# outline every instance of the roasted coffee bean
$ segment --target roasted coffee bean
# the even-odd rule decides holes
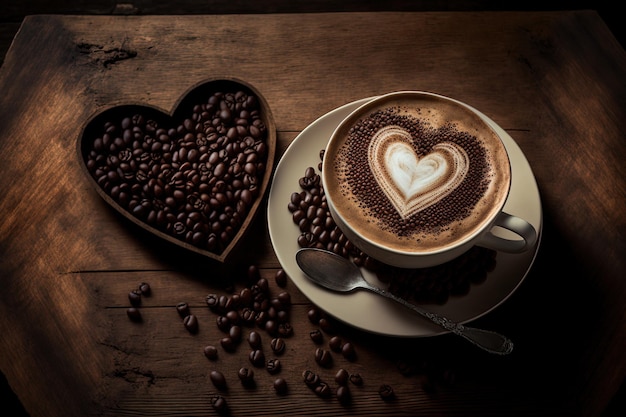
[[[315,360],[318,365],[328,368],[332,366],[332,361],[333,363],[332,357],[329,351],[326,350],[321,348],[317,348],[315,352]]]
[[[251,331],[248,336],[248,342],[250,346],[253,350],[256,350],[261,349],[262,343],[261,339],[261,335],[255,331]]]
[[[287,276],[286,272],[282,269],[278,269],[275,275],[275,281],[278,286],[282,288],[284,288],[287,284]]]
[[[357,354],[356,356],[356,351],[352,343],[348,342],[347,342],[341,347],[341,352],[345,359],[349,361],[353,362],[356,360]]]
[[[240,301],[241,305],[245,306],[249,306],[252,300],[252,293],[250,289],[246,287],[241,290],[239,296],[240,294]]]
[[[208,345],[204,347],[204,354],[208,359],[212,360],[216,360],[218,357],[218,351],[216,347],[212,345]]]
[[[128,294],[128,298],[131,304],[131,305],[136,307],[140,305],[141,303],[141,292],[137,290],[133,290]]]
[[[180,317],[183,318],[189,316],[190,312],[189,305],[185,302],[181,302],[176,305],[176,309]]]
[[[221,315],[216,318],[216,324],[219,329],[224,332],[229,332],[230,326],[231,328],[231,323],[228,317]]]
[[[214,370],[210,372],[210,380],[211,380],[213,384],[217,389],[224,390],[227,388],[227,384],[225,376],[220,372],[216,370]]]
[[[282,395],[286,394],[288,390],[287,381],[283,378],[278,378],[274,381],[273,386],[277,394]]]
[[[270,346],[272,350],[275,354],[280,355],[284,353],[286,346],[285,341],[281,338],[275,338],[271,340],[270,345]]]
[[[285,337],[289,337],[293,335],[293,328],[290,323],[284,322],[278,324],[277,333],[282,336]]]
[[[273,320],[267,320],[265,323],[264,327],[267,333],[273,336],[277,334],[278,333],[279,325],[277,321]]]
[[[305,383],[308,387],[313,388],[319,384],[320,383],[320,379],[319,375],[314,372],[309,370],[305,370],[302,375],[303,375],[303,379]]]
[[[323,317],[319,319],[318,324],[323,331],[328,334],[333,334],[334,330],[333,326],[331,322],[328,318]]]
[[[268,294],[269,290],[269,283],[267,279],[262,277],[257,280],[256,284],[261,291],[265,294]]]
[[[257,282],[261,277],[260,272],[257,266],[255,265],[248,265],[247,276],[250,283],[257,283]]]
[[[237,325],[233,325],[230,329],[229,332],[229,336],[232,340],[235,343],[239,343],[241,340],[242,334],[241,327]]]
[[[307,315],[308,318],[311,323],[318,326],[321,315],[320,311],[316,308],[312,308],[308,310]]]
[[[251,326],[255,324],[256,313],[251,309],[247,307],[243,308],[240,315],[240,319],[242,323],[242,324],[246,325]]]
[[[355,374],[351,374],[349,379],[351,383],[352,383],[355,385],[360,386],[363,384],[363,380],[361,375],[358,373],[353,373]]]
[[[263,367],[265,364],[265,356],[262,350],[258,349],[254,350],[249,353],[249,359],[252,365],[256,367]]]
[[[283,291],[278,294],[277,298],[281,305],[283,309],[288,309],[291,305],[291,297],[289,293],[290,292]]]
[[[183,319],[183,323],[186,329],[191,333],[197,333],[197,332],[199,328],[198,321],[195,315],[191,314],[190,314]]]
[[[139,289],[142,295],[148,296],[151,295],[151,288],[149,284],[145,282],[143,282],[139,285]]]
[[[271,374],[275,374],[281,371],[281,363],[279,359],[269,359],[267,362],[266,367],[267,371]]]
[[[378,392],[381,398],[386,401],[389,401],[395,398],[395,393],[393,389],[390,385],[386,384],[382,384],[379,388]]]
[[[315,385],[314,391],[317,395],[323,398],[329,398],[332,394],[332,390],[330,386],[321,380],[316,386]]]
[[[230,337],[225,337],[220,340],[220,343],[223,349],[228,352],[234,352],[236,349],[237,343]]]
[[[346,385],[349,379],[349,375],[348,372],[344,369],[340,368],[335,375],[335,381],[340,385]]]
[[[239,315],[238,311],[234,310],[231,310],[226,313],[226,316],[231,326],[233,325],[237,325],[239,322]]]
[[[323,343],[324,337],[322,332],[318,329],[317,329],[310,332],[310,337],[312,341],[316,344],[319,344]]]
[[[342,343],[343,345],[342,339],[338,336],[333,336],[329,341],[329,347],[333,352],[337,352],[338,353],[342,351]]]
[[[216,312],[218,309],[219,303],[219,299],[218,295],[214,294],[208,294],[205,299],[206,302],[208,306],[212,311]]]
[[[349,387],[346,385],[339,385],[341,386],[337,387],[336,394],[337,398],[341,404],[346,404],[350,403],[351,399],[351,395]]]
[[[214,395],[211,399],[211,404],[214,410],[220,414],[221,415],[226,415],[228,412],[228,405],[226,399],[220,395]]]
[[[254,385],[254,372],[251,368],[241,367],[238,372],[238,376],[241,382],[244,386],[250,386]]]
[[[127,315],[131,321],[136,322],[138,322],[142,321],[142,317],[140,312],[138,308],[134,307],[131,307],[127,309]]]

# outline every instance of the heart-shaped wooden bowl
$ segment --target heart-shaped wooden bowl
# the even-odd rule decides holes
[[[179,99],[172,112],[141,104],[122,104],[109,107],[92,117],[84,126],[77,142],[77,150],[81,167],[98,193],[110,206],[145,230],[176,245],[224,263],[246,232],[257,212],[271,178],[276,146],[276,130],[271,112],[266,99],[252,86],[238,79],[207,80],[193,87]]]

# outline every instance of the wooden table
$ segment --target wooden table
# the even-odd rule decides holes
[[[626,248],[626,141],[626,54],[595,12],[365,13],[128,17],[34,16],[25,19],[0,71],[0,214],[0,367],[30,416],[215,415],[209,400],[218,391],[209,381],[208,373],[215,368],[226,374],[229,386],[224,394],[232,415],[600,415],[622,384],[626,370],[625,346]],[[337,354],[331,370],[316,365],[309,333],[319,327],[306,318],[312,305],[291,281],[281,290],[273,280],[280,266],[271,246],[264,209],[229,264],[222,265],[154,239],[107,207],[80,171],[74,144],[84,123],[97,110],[127,100],[170,109],[181,94],[201,79],[235,76],[256,86],[270,103],[278,133],[277,161],[291,141],[314,119],[352,100],[402,89],[427,90],[454,97],[479,108],[515,138],[532,167],[541,192],[544,221],[541,246],[532,269],[517,292],[500,307],[472,324],[506,333],[517,343],[513,354],[504,357],[489,355],[450,335],[423,339],[399,339],[368,334],[335,322],[335,333],[356,346],[357,360],[350,363]],[[229,285],[239,289],[246,285],[242,268],[256,264],[274,292],[289,291],[293,305],[289,315],[294,331],[281,362],[290,393],[279,397],[272,388],[274,377],[260,369],[255,389],[241,387],[234,374],[248,361],[246,345],[212,363],[202,354],[204,345],[217,343],[221,335],[204,300],[208,293],[228,294]],[[363,375],[364,386],[351,386],[353,403],[342,406],[335,397],[321,399],[305,386],[301,372],[312,368],[334,387],[334,373],[341,367]],[[143,281],[150,282],[154,295],[142,299],[143,323],[133,323],[126,317],[127,293]],[[192,336],[182,326],[174,305],[185,300],[200,321],[200,331]],[[394,386],[395,401],[382,401],[377,390],[383,382]],[[429,375],[455,375],[453,383],[434,381]],[[403,373],[402,363],[423,365]]]

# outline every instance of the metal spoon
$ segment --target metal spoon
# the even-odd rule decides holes
[[[339,292],[350,292],[357,289],[365,289],[393,300],[414,311],[445,329],[464,338],[479,347],[491,353],[502,355],[510,354],[513,349],[513,342],[504,336],[495,332],[469,327],[452,321],[446,318],[425,310],[402,299],[380,288],[371,285],[364,279],[359,268],[349,260],[332,252],[313,248],[300,249],[296,254],[296,260],[299,266],[305,273],[311,281],[325,288]]]

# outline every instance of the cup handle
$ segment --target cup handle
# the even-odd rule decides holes
[[[525,251],[534,245],[537,239],[537,233],[534,227],[526,221],[520,218],[501,211],[496,220],[493,227],[498,226],[508,230],[518,235],[521,239],[512,240],[496,236],[490,231],[485,234],[478,244],[480,246],[495,250],[511,253],[520,253]]]

